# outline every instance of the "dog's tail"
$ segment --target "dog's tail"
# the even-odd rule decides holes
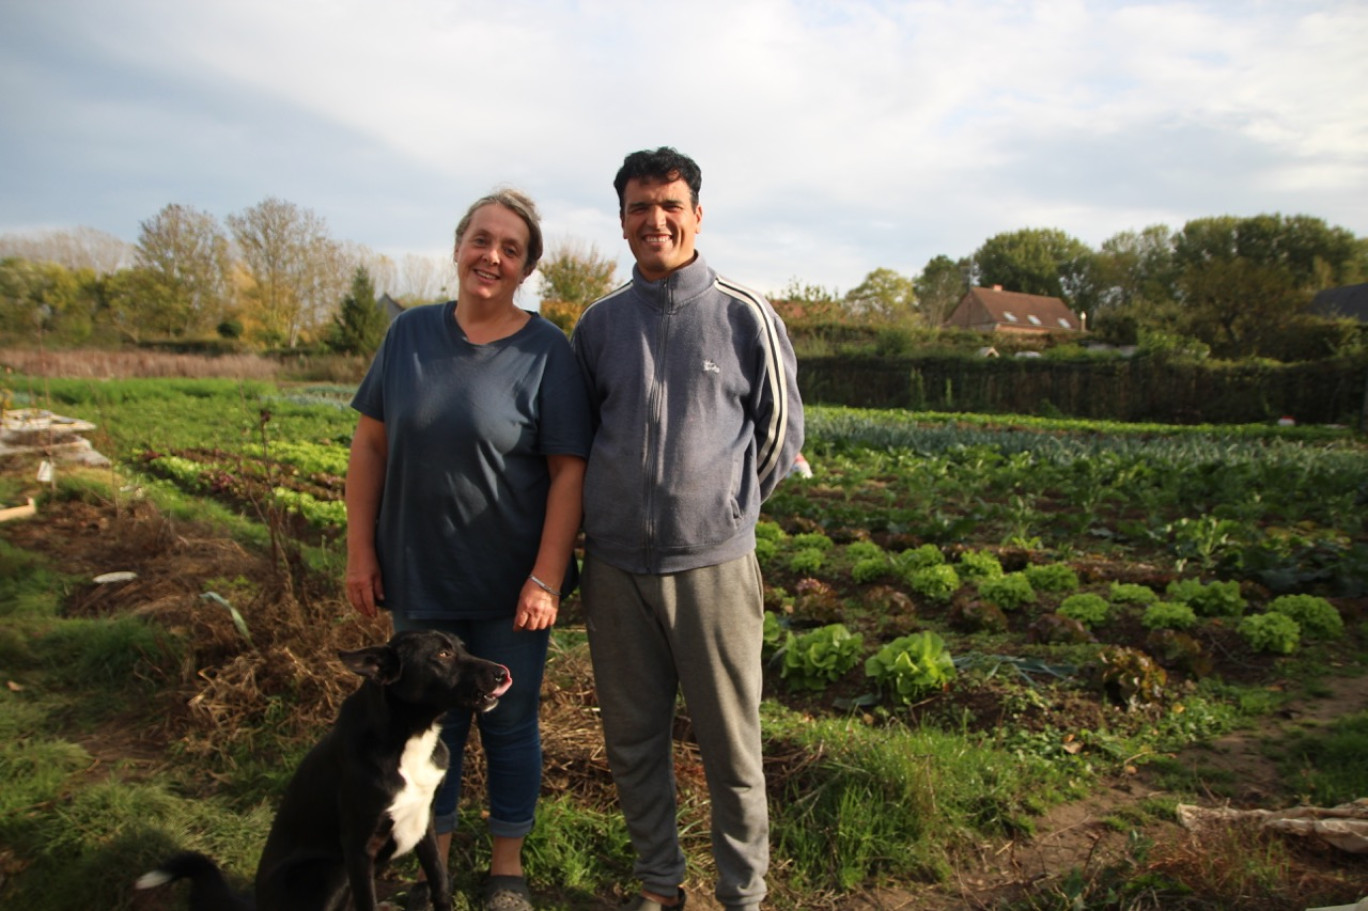
[[[189,905],[192,911],[250,911],[254,906],[252,902],[231,889],[217,864],[205,855],[195,852],[183,852],[170,857],[157,868],[142,875],[135,883],[135,889],[150,889],[182,879],[188,879],[191,883]]]

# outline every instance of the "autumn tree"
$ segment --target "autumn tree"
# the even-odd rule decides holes
[[[445,298],[454,278],[454,265],[450,257],[415,254],[406,254],[401,261],[396,295],[412,303],[431,303]]]
[[[223,320],[227,305],[227,274],[229,267],[229,243],[214,217],[186,206],[170,203],[154,217],[141,223],[139,237],[134,249],[137,267],[147,273],[135,283],[156,299],[148,302],[155,310],[155,333],[167,336],[206,335]],[[143,331],[151,331],[154,327],[144,324]],[[128,317],[136,322],[136,313]]]
[[[325,326],[337,301],[345,291],[350,271],[339,244],[329,237],[323,219],[312,211],[276,198],[268,198],[254,207],[227,218],[245,273],[244,294],[261,326],[261,333],[267,342],[295,348],[301,340]]]
[[[0,236],[0,259],[16,257],[39,263],[54,263],[74,272],[88,270],[98,276],[112,273],[129,264],[132,259],[132,249],[128,243],[109,233],[87,226],[80,226],[75,228],[8,234]]]
[[[559,244],[544,257],[537,267],[541,277],[540,301],[559,301],[584,307],[613,289],[616,263],[602,253],[593,244],[587,247],[577,242],[570,241]]]
[[[0,336],[14,342],[50,341],[56,344],[84,344],[92,338],[97,313],[101,307],[100,280],[91,268],[71,269],[51,260],[37,261],[16,257],[0,260]]]

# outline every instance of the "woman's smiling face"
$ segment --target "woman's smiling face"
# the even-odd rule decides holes
[[[476,299],[512,301],[515,292],[525,277],[529,229],[520,216],[502,205],[491,203],[476,210],[455,249],[455,255],[460,297],[470,295]]]

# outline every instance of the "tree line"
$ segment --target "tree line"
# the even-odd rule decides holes
[[[966,257],[934,256],[915,277],[880,267],[847,293],[794,282],[777,297],[795,324],[862,321],[879,325],[937,329],[972,285],[1060,298],[1086,321],[1094,336],[1118,344],[1182,350],[1229,359],[1260,357],[1282,360],[1303,360],[1362,351],[1365,343],[1361,328],[1346,322],[1331,327],[1307,314],[1318,290],[1368,281],[1368,240],[1310,215],[1265,214],[1249,217],[1222,216],[1193,219],[1176,230],[1162,224],[1116,234],[1094,249],[1059,229],[1030,228],[996,234]]]
[[[1095,334],[1119,344],[1169,345],[1231,358],[1309,359],[1335,353],[1326,349],[1364,343],[1360,332],[1303,332],[1312,295],[1319,289],[1368,281],[1368,241],[1311,215],[1198,218],[1175,230],[1163,225],[1117,233],[1095,249],[1057,228],[1027,228],[994,235],[967,257],[935,256],[914,276],[878,267],[847,293],[795,281],[770,295],[796,331],[828,325],[937,330],[970,286],[1000,285],[1007,290],[1058,297],[1083,317]],[[366,354],[374,350],[387,324],[375,300],[379,287],[406,306],[446,298],[454,275],[447,259],[409,255],[400,263],[331,237],[321,217],[288,201],[270,198],[220,223],[208,213],[172,203],[143,223],[133,245],[91,229],[0,237],[0,338],[12,344],[43,338],[55,345],[225,339],[254,349],[316,347]],[[570,241],[553,248],[539,265],[541,312],[568,332],[586,305],[615,285],[615,263],[593,247]]]

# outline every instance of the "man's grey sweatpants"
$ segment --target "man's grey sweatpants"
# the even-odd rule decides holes
[[[637,861],[634,869],[646,890],[668,896],[685,880],[685,860],[678,837],[672,733],[677,694],[681,688],[701,752],[711,803],[712,845],[718,876],[716,897],[728,909],[756,909],[766,893],[765,878],[769,863],[768,822],[759,715],[762,685],[763,587],[754,553],[728,563],[665,575],[634,575],[587,556],[581,586],[607,753]]]

